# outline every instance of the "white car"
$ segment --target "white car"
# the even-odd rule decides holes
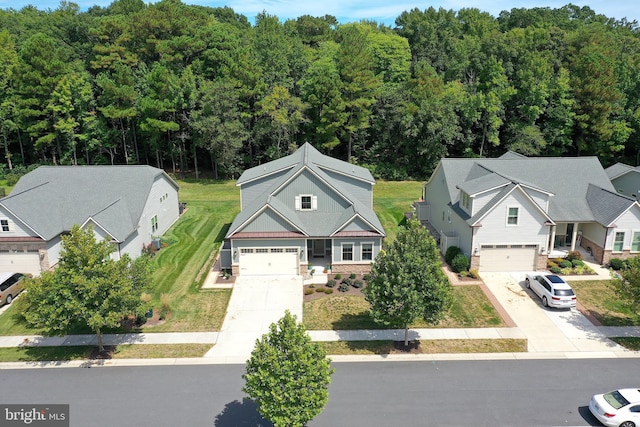
[[[606,426],[613,427],[633,427],[640,426],[640,389],[620,389],[606,393],[594,395],[589,404],[589,410],[600,422]]]
[[[542,303],[545,307],[564,308],[571,308],[576,306],[576,295],[572,289],[563,279],[558,276],[553,274],[537,273],[526,274],[525,282],[527,287],[533,290],[541,299]]]

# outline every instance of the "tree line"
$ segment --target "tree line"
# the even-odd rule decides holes
[[[586,7],[511,9],[496,17],[476,9],[413,9],[399,14],[393,27],[371,21],[341,24],[331,15],[282,20],[265,12],[256,15],[254,23],[231,9],[186,5],[177,0],[145,4],[143,0],[116,0],[107,7],[94,6],[82,12],[77,4],[62,1],[57,9],[42,11],[32,7],[0,10],[0,142],[4,156],[4,171],[37,164],[149,164],[177,172],[212,170],[215,178],[237,177],[243,169],[284,156],[306,141],[326,154],[368,167],[376,177],[394,179],[427,178],[441,157],[496,156],[509,149],[526,155],[557,156],[597,155],[606,166],[616,161],[640,164],[640,41],[637,23],[609,18]]]

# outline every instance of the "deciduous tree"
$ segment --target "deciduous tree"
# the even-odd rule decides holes
[[[379,254],[373,265],[367,287],[362,289],[366,299],[371,305],[371,314],[375,321],[394,327],[401,327],[405,329],[404,346],[408,345],[408,328],[418,317],[435,324],[451,304],[451,286],[443,272],[439,254],[435,241],[417,220],[409,220],[405,228],[401,230],[389,248]]]
[[[304,425],[320,413],[328,401],[328,388],[333,370],[330,366],[330,359],[317,343],[313,343],[306,333],[304,326],[296,321],[296,317],[287,311],[282,319],[270,325],[269,332],[258,340],[249,360],[247,361],[246,372],[242,377],[247,381],[243,389],[257,404],[260,414],[274,423],[276,427],[295,427]]]
[[[77,327],[87,327],[96,332],[99,350],[103,351],[102,332],[105,328],[118,327],[123,317],[132,314],[139,314],[143,307],[142,292],[148,286],[150,274],[148,260],[145,255],[133,261],[126,253],[117,261],[109,257],[115,248],[107,239],[97,242],[92,228],[82,229],[78,226],[74,226],[69,235],[62,237],[62,247],[59,264],[55,270],[43,272],[39,278],[27,280],[25,298],[28,307],[23,314],[27,321],[49,333],[58,334],[65,334]]]

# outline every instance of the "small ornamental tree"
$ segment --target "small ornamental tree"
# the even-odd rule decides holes
[[[38,278],[27,280],[26,285],[25,301],[27,305],[24,315],[28,322],[43,329],[48,333],[64,334],[79,326],[88,327],[96,333],[99,350],[103,352],[102,329],[119,326],[122,318],[128,315],[141,313],[145,305],[141,296],[149,282],[150,274],[148,258],[144,256],[132,261],[126,253],[117,262],[109,257],[114,248],[108,240],[96,242],[92,227],[84,230],[75,225],[68,236],[62,236],[62,247],[59,264],[53,271],[46,271]]]
[[[246,382],[243,390],[255,401],[262,416],[274,423],[276,427],[295,427],[304,425],[320,413],[328,401],[328,388],[333,370],[330,366],[330,360],[319,345],[311,341],[302,324],[297,323],[296,318],[288,310],[282,319],[270,325],[269,333],[263,335],[262,339],[256,340],[256,344],[246,367],[246,373],[242,375]]]
[[[627,307],[636,315],[640,312],[640,255],[626,260],[625,261],[626,267],[612,274],[611,286]]]
[[[366,299],[371,305],[371,314],[374,320],[385,325],[405,329],[405,346],[408,345],[408,326],[419,318],[431,323],[437,322],[452,303],[452,288],[442,270],[442,264],[435,241],[417,220],[410,220],[400,232],[387,250],[380,253],[373,264],[368,284],[363,290]]]

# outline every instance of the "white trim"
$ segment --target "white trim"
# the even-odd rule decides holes
[[[356,262],[354,258],[355,258],[355,243],[353,242],[341,242],[340,245],[340,258],[341,262]],[[347,245],[351,245],[352,256],[352,260],[345,260],[344,257],[344,246]]]
[[[0,203],[0,206],[8,212],[15,218],[19,220],[22,224],[34,233],[39,237],[45,241],[49,241],[46,239],[39,233],[33,228],[30,226],[23,220],[17,215],[4,205],[4,204]],[[10,197],[12,196],[7,196]]]
[[[317,210],[317,196],[313,196],[312,194],[301,194],[295,197],[296,201],[296,210],[303,211],[310,211]],[[309,208],[306,208],[303,206],[305,202],[304,198],[309,198]],[[315,203],[316,207],[314,210],[314,197],[315,199]]]
[[[477,192],[472,194],[468,193],[470,196],[475,197],[483,194],[489,192],[508,186],[512,182],[505,182],[505,183],[489,188],[481,190]],[[465,190],[460,189],[463,191]],[[461,189],[458,187],[457,187],[457,188]]]
[[[628,201],[632,201],[632,204],[613,220],[612,220],[610,224],[604,226],[608,228],[615,227],[616,222],[625,214],[635,206],[636,206],[640,207],[640,203],[636,200],[637,201],[634,201],[627,196],[623,195],[626,198],[630,200]]]
[[[368,179],[352,175],[323,165],[318,164],[314,164],[320,169],[324,171],[322,172],[328,173],[324,170],[334,172],[338,174],[346,177],[351,178],[368,183],[372,185],[375,185],[375,180],[373,181],[368,180]]]
[[[269,176],[282,171],[289,169],[293,169],[296,165],[296,163],[292,164],[273,171],[265,173],[240,183],[237,182],[235,186],[240,187],[243,185]],[[265,165],[259,165],[254,168],[258,168]]]
[[[272,206],[267,203],[258,210],[246,220],[242,223],[232,232],[227,232],[230,239],[235,234],[239,232],[250,223],[258,216],[262,213],[268,208],[279,216],[295,228],[305,236],[309,236],[306,232],[300,228],[295,224],[287,219],[286,217],[281,214]]]
[[[363,262],[367,261],[369,262],[373,262],[375,258],[375,242],[364,241],[360,241],[360,261]],[[363,256],[363,253],[364,245],[368,245],[370,244],[371,246],[371,259],[369,260],[365,260]]]
[[[632,229],[631,231],[630,248],[629,246],[630,253],[640,253],[640,250],[636,251],[633,250],[633,246],[634,236],[636,233],[640,235],[640,229]]]
[[[113,237],[111,233],[104,227],[92,217],[90,215],[85,222],[79,227],[84,230],[84,227],[90,222],[91,222],[97,226],[105,232],[114,242],[118,243],[122,243],[123,242],[119,241]]]
[[[521,206],[517,205],[507,205],[506,208],[506,219],[505,223],[507,227],[515,227],[519,226],[520,212],[520,210]],[[516,222],[514,223],[510,223],[509,220],[512,216],[510,214],[510,210],[513,209],[517,209],[515,217]]]
[[[621,230],[623,231],[615,230],[613,232],[612,246],[611,249],[612,253],[621,253],[625,250],[624,249],[626,234],[627,230]],[[620,250],[616,250],[615,248],[616,242],[616,238],[617,234],[622,234],[623,236],[622,241],[622,245]]]
[[[534,207],[538,209],[543,215],[550,223],[549,225],[557,225],[546,212],[533,200],[529,194],[520,187],[520,184],[516,184],[511,191],[508,192],[499,200],[471,225],[473,227],[475,226],[490,213],[495,210],[496,206],[506,199],[511,193],[517,189],[529,200]]]
[[[357,213],[348,219],[332,233],[329,237],[333,237],[339,232],[352,222],[353,222],[354,219],[358,218],[370,226],[379,233],[380,233],[381,236],[385,237],[386,235],[385,233],[381,231],[359,214]]]

